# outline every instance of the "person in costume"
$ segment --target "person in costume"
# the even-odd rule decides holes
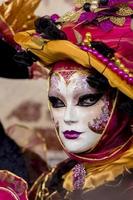
[[[4,129],[1,120],[0,123],[0,200],[28,200],[28,189],[32,185],[36,178],[38,178],[43,171],[48,171],[47,163],[41,159],[37,154],[32,152],[29,150],[25,150],[25,152],[9,137]],[[38,0],[34,2],[32,0],[32,7],[29,0],[26,5],[26,1],[14,1],[6,2],[0,5],[0,56],[1,60],[0,69],[0,78],[21,79],[29,79],[31,75],[29,66],[31,65],[31,62],[28,58],[24,63],[18,63],[14,60],[19,58],[14,58],[15,54],[19,51],[19,54],[23,55],[23,51],[21,49],[16,43],[13,38],[14,34],[19,30],[24,30],[25,21],[27,21],[27,27],[33,27],[34,23],[33,22],[36,17],[32,13],[38,4],[39,2]],[[31,19],[27,20],[27,16],[22,17],[19,12],[17,19],[20,21],[16,23],[15,16],[12,14],[17,12],[17,11],[21,6],[21,10],[28,8],[27,13],[31,14]],[[35,165],[39,162],[38,167]]]
[[[1,121],[0,123],[0,170],[8,170],[23,178],[28,182],[29,186],[31,186],[35,180],[43,171],[48,170],[47,166],[45,162],[46,161],[41,160],[38,155],[27,150],[23,154],[21,148],[11,139],[8,136],[5,132]],[[29,69],[29,64],[25,62],[21,63],[18,64],[14,59],[14,55],[17,53],[16,49],[4,40],[0,38],[0,47],[1,63],[2,63],[0,67],[0,77],[4,78],[17,79],[28,79],[30,78]],[[39,165],[40,169],[39,168],[35,168],[35,164],[34,163],[39,161]],[[41,169],[41,166],[43,166],[43,169]],[[6,54],[6,58],[5,60],[5,56]]]
[[[132,19],[133,11],[133,2],[122,0],[108,0],[104,1],[88,0],[84,1],[80,0],[76,6],[75,11],[70,12],[60,18],[55,14],[50,17],[44,17],[38,18],[35,22],[36,30],[17,33],[14,40],[26,50],[32,52],[32,57],[37,56],[39,61],[46,67],[50,69],[49,78],[49,89],[48,94],[50,111],[55,124],[57,136],[62,146],[69,157],[70,158],[60,164],[47,175],[43,175],[36,181],[31,190],[29,198],[37,200],[60,199],[96,200],[100,199],[117,200],[128,200],[132,199],[133,191],[133,117],[133,53],[133,23]]]
[[[4,129],[1,120],[0,122],[0,199],[3,200],[14,200],[18,199],[23,200],[27,200],[27,193],[28,185],[27,183],[31,184],[29,173],[24,156],[19,146],[10,138],[7,135]],[[29,78],[29,71],[27,66],[18,65],[13,59],[14,54],[15,55],[16,51],[12,46],[2,39],[0,39],[0,53],[1,57],[0,72],[0,77],[9,78],[20,78],[22,79]],[[5,55],[7,55],[6,59],[5,60]]]

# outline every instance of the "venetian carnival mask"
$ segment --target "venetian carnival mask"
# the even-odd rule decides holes
[[[129,112],[132,110],[133,88],[133,55],[132,57],[133,47],[131,40],[133,38],[132,17],[133,11],[131,2],[126,0],[117,2],[118,1],[107,1],[105,6],[98,2],[98,8],[92,13],[92,7],[84,2],[81,6],[61,17],[55,14],[49,17],[46,16],[38,18],[35,23],[35,30],[33,30],[17,33],[14,40],[27,51],[26,55],[30,55],[30,59],[34,62],[38,56],[40,62],[47,68],[51,70],[50,79],[49,97],[51,113],[56,125],[57,135],[66,153],[73,159],[95,163],[111,159],[118,155],[127,149],[132,141],[132,134],[129,125],[130,116]],[[101,85],[97,84],[97,88],[94,81],[90,82],[96,71],[101,76],[97,77],[97,82],[104,79],[102,86],[101,92]],[[76,68],[71,68],[71,65],[68,66],[67,60],[72,60]],[[55,69],[55,64],[62,62],[60,66]],[[127,130],[129,130],[129,134],[126,134]],[[80,69],[76,66],[80,65]],[[86,11],[86,5],[88,9]]]
[[[88,81],[87,81],[92,74],[88,70],[77,67],[77,69],[68,69],[54,70],[51,75],[50,82],[49,93],[49,97],[51,114],[53,118],[55,123],[58,136],[59,139],[68,152],[79,153],[89,150],[93,149],[102,137],[102,133],[105,128],[110,114],[109,109],[109,103],[107,99],[107,95],[102,93],[89,85]]]

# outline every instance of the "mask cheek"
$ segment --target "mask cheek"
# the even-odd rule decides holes
[[[101,108],[101,112],[100,112],[99,116],[93,119],[92,118],[92,122],[88,122],[88,125],[89,129],[90,129],[96,133],[98,134],[102,134],[102,133],[104,130],[110,117],[109,102],[106,100],[104,100],[104,104]]]
[[[51,111],[51,116],[55,126],[56,130],[59,130],[60,119],[60,115],[59,111],[57,111],[53,109]]]
[[[55,127],[59,129],[59,121],[56,120],[55,123]]]
[[[50,113],[51,119],[54,123],[55,127],[59,126],[58,125],[58,121],[57,118],[56,113],[52,107],[50,107]]]
[[[59,120],[57,118],[53,117],[53,121],[56,128],[59,128]]]

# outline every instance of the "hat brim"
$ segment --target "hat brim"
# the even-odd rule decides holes
[[[71,59],[72,60],[80,64],[85,68],[89,68],[90,66],[94,68],[104,76],[108,79],[109,83],[112,87],[116,88],[126,95],[130,98],[133,99],[133,86],[129,85],[125,80],[123,80],[114,72],[111,69],[107,68],[106,64],[103,63],[99,60],[92,54],[83,50],[81,50],[78,46],[73,44],[73,43],[66,40],[57,40],[49,41],[39,37],[39,36],[34,35],[35,31],[31,30],[32,31],[17,33],[14,38],[17,43],[27,50],[27,49],[32,52],[37,56],[39,57],[41,62],[43,63],[45,67],[49,68],[50,65],[61,60]]]

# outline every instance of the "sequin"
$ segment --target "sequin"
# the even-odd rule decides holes
[[[104,100],[104,106],[102,107],[102,111],[99,117],[95,119],[93,119],[93,124],[90,124],[89,122],[89,128],[97,133],[100,133],[101,134],[105,127],[109,119],[110,115],[109,105],[109,101],[105,99]]]

